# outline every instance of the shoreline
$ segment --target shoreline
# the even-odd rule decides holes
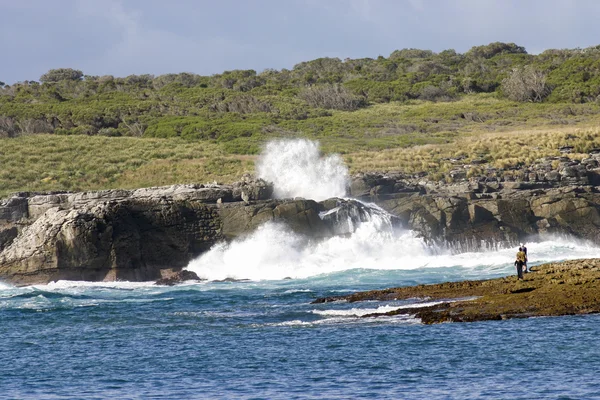
[[[476,281],[471,280],[358,292],[349,295],[319,298],[312,303],[316,304],[337,301],[345,301],[352,302],[377,300],[382,301],[415,298],[445,301],[442,303],[426,307],[404,308],[385,313],[371,314],[362,317],[375,317],[401,315],[411,315],[422,320],[423,325],[447,322],[470,322],[544,316],[556,316],[600,313],[600,258],[593,258],[543,264],[535,267],[520,280],[515,276]]]

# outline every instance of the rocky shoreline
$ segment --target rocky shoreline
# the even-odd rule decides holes
[[[408,299],[437,300],[440,304],[424,307],[404,308],[386,313],[365,315],[364,318],[385,316],[408,315],[417,317],[425,324],[449,322],[469,322],[543,316],[555,316],[600,313],[600,259],[585,259],[545,264],[535,267],[520,280],[513,276],[489,280],[453,282],[361,292],[345,296],[319,298],[313,303],[323,303],[335,301],[357,302],[362,301],[384,301]]]
[[[468,178],[466,173],[473,165],[460,165],[447,176],[447,182],[431,182],[420,176],[409,176],[399,173],[369,173],[352,176],[347,195],[360,201],[333,198],[319,202],[303,199],[273,199],[273,184],[247,176],[232,185],[180,185],[132,190],[108,190],[93,192],[18,193],[0,202],[0,281],[21,285],[44,283],[59,279],[96,281],[109,280],[151,281],[171,276],[219,241],[234,239],[252,232],[260,225],[269,221],[285,223],[293,231],[316,239],[351,233],[357,222],[368,219],[370,211],[361,201],[375,203],[390,214],[394,225],[413,230],[428,243],[463,250],[476,250],[490,246],[513,246],[520,241],[531,241],[551,235],[566,235],[600,244],[600,150],[581,162],[562,157],[540,160],[533,165],[506,173],[488,168],[480,175]]]

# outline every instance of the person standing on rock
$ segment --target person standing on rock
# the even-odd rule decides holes
[[[523,252],[522,247],[520,247],[518,253],[516,254],[516,258],[515,265],[517,269],[518,280],[519,279],[523,279],[523,265],[525,265],[526,259],[526,254],[527,253]]]
[[[527,249],[524,243],[520,243],[519,251],[521,251],[525,253],[525,259],[523,267],[525,268],[523,270],[525,274],[526,273],[528,272],[527,261],[528,263]]]

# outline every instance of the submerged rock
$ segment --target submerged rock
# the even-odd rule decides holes
[[[219,280],[215,280],[211,282],[222,283],[228,283],[243,282],[247,282],[251,280],[249,279],[244,279],[230,278],[231,277]]]

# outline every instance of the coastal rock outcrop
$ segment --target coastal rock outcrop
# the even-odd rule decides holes
[[[327,212],[343,203],[347,209],[365,207],[359,202],[335,199],[319,203],[312,200],[298,199],[276,200],[270,198],[269,185],[262,181],[252,182],[248,181],[237,185],[181,185],[133,190],[111,190],[95,192],[72,193],[32,194],[20,193],[0,204],[0,279],[19,285],[41,283],[62,279],[95,281],[112,280],[146,281],[159,279],[166,274],[179,271],[193,259],[221,240],[231,240],[251,232],[266,221],[283,222],[295,232],[316,237],[327,237],[338,233],[339,229],[334,220],[322,219],[319,215]]]
[[[600,313],[600,288],[597,283],[600,278],[600,259],[588,259],[546,264],[534,267],[520,280],[515,276],[478,281],[447,282],[438,284],[424,285],[360,292],[349,295],[315,299],[314,303],[324,303],[334,301],[384,301],[409,299],[438,300],[434,305],[419,307],[402,307],[386,313],[368,314],[364,318],[401,315],[413,315],[426,324],[449,322],[468,322],[542,316],[553,316]]]
[[[177,272],[169,274],[166,276],[157,280],[154,285],[167,286],[172,286],[183,283],[187,281],[201,281],[197,274],[191,271],[187,270],[182,270]]]
[[[468,178],[464,175],[448,175],[448,182],[431,182],[419,176],[410,176],[398,173],[367,173],[354,176],[349,189],[351,196],[364,201],[373,202],[398,217],[403,226],[418,232],[428,241],[468,249],[477,249],[488,244],[499,243],[515,244],[523,240],[534,240],[543,235],[569,235],[600,244],[600,170],[599,166],[600,153],[594,153],[580,162],[563,157],[539,160],[531,166],[509,172],[488,168],[484,174]]]
[[[316,239],[352,233],[359,223],[373,217],[376,209],[354,200],[330,199],[321,202],[305,199],[272,199],[273,184],[247,176],[233,185],[180,185],[132,190],[109,190],[90,192],[19,193],[0,201],[0,280],[21,284],[43,283],[60,279],[87,280],[127,280],[146,281],[159,279],[167,272],[178,272],[193,259],[221,240],[231,240],[247,234],[266,222],[283,222],[293,231]],[[598,152],[580,162],[562,159],[542,160],[529,167],[512,172],[509,179],[496,170],[488,169],[486,174],[469,178],[462,174],[450,175],[446,183],[428,181],[422,176],[409,176],[398,173],[367,173],[354,176],[349,184],[349,195],[362,201],[375,203],[392,215],[385,216],[391,225],[413,230],[427,242],[468,250],[497,245],[512,245],[524,240],[533,240],[545,235],[570,235],[600,244],[600,198]]]

